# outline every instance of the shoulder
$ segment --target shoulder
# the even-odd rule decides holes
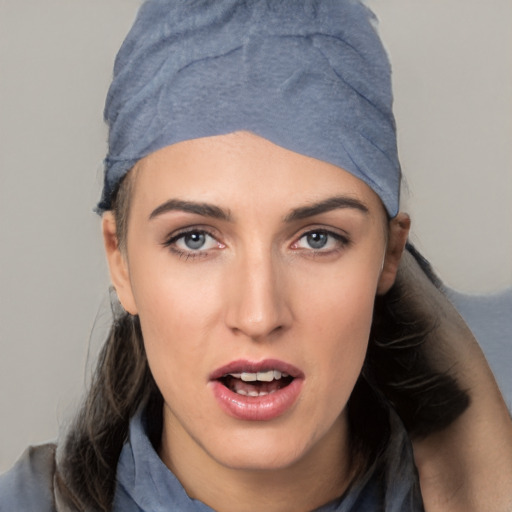
[[[0,512],[28,512],[32,511],[43,512],[55,512],[53,496],[53,478],[55,466],[55,454],[56,446],[52,444],[44,444],[27,449],[10,471],[0,476]]]

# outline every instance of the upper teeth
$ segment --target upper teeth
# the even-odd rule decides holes
[[[270,370],[263,372],[251,373],[247,372],[237,373],[230,373],[229,375],[235,378],[241,379],[243,381],[248,382],[261,381],[266,382],[270,382],[273,380],[278,380],[283,377],[287,377],[289,375],[281,371],[276,370]]]

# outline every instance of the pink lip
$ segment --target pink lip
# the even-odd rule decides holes
[[[222,410],[231,416],[241,420],[252,421],[268,421],[280,416],[292,407],[300,394],[304,377],[303,372],[294,366],[278,360],[269,359],[258,362],[254,362],[242,360],[234,361],[214,371],[209,378],[212,391]],[[232,391],[222,384],[218,379],[230,373],[255,372],[268,370],[274,369],[294,377],[293,381],[288,385],[275,392],[268,395],[253,397],[238,394]]]

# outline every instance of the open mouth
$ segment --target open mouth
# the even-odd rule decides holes
[[[300,395],[305,378],[304,373],[298,368],[286,362],[275,359],[269,359],[254,361],[238,359],[212,372],[209,378],[213,394],[223,411],[236,419],[246,421],[269,421],[279,417],[292,408]]]
[[[286,387],[295,379],[290,375],[275,369],[267,369],[269,370],[254,372],[228,373],[219,378],[219,382],[231,391],[240,395],[252,397],[256,397],[268,395]]]

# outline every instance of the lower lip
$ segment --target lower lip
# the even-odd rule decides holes
[[[238,394],[230,390],[220,382],[216,380],[211,382],[213,393],[223,411],[235,418],[248,421],[268,421],[276,418],[282,415],[291,408],[296,401],[300,393],[302,385],[302,379],[296,377],[290,384],[273,393],[264,396],[252,397]]]

